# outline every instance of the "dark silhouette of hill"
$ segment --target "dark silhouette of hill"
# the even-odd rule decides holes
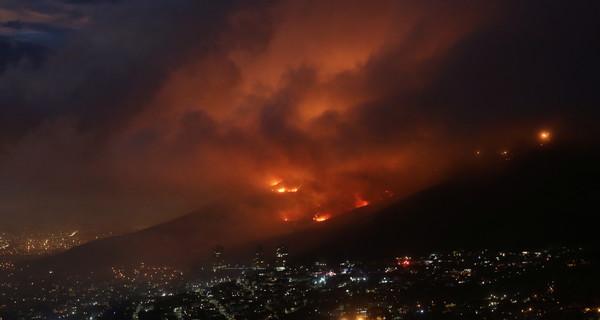
[[[276,246],[287,245],[292,259],[310,261],[317,259],[372,259],[390,257],[400,254],[415,254],[447,249],[499,248],[504,249],[543,247],[558,245],[598,245],[596,218],[599,212],[600,186],[599,148],[541,148],[535,152],[517,157],[509,161],[488,159],[474,162],[446,181],[401,200],[395,199],[358,209],[332,218],[327,221],[292,231],[289,224],[273,222],[272,211],[261,202],[269,199],[253,199],[254,203],[218,203],[160,225],[133,233],[95,241],[32,263],[37,268],[69,271],[106,269],[110,266],[143,262],[161,265],[189,266],[205,264],[210,261],[211,248],[217,244],[225,245],[225,256],[228,262],[248,263],[256,245],[262,245],[267,255],[272,254]]]
[[[382,208],[363,208],[335,217],[316,226],[293,234],[262,240],[262,245],[270,250],[281,244],[288,245],[291,259],[310,261],[317,259],[368,259],[387,258],[402,254],[421,254],[440,250],[491,248],[508,249],[531,248],[566,245],[578,245],[597,246],[599,242],[596,220],[600,212],[600,153],[598,148],[557,148],[541,148],[532,153],[515,158],[509,161],[497,160],[480,163],[476,161],[449,180]],[[236,248],[236,256],[243,257],[255,243]]]
[[[112,266],[138,264],[142,262],[153,265],[187,266],[208,260],[212,249],[216,245],[232,246],[248,240],[292,231],[289,225],[278,221],[274,223],[268,214],[270,209],[260,204],[261,200],[251,199],[242,204],[221,202],[210,204],[196,211],[164,223],[132,233],[98,240],[76,247],[59,254],[31,262],[32,269],[52,270],[56,273],[72,273],[94,271],[106,271]]]

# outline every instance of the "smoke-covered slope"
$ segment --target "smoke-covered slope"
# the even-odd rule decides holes
[[[315,227],[289,235],[262,240],[264,246],[271,249],[281,243],[289,247],[291,257],[301,260],[390,257],[399,254],[424,253],[440,249],[477,248],[521,248],[544,247],[554,245],[596,245],[600,243],[595,222],[600,212],[600,160],[598,151],[594,150],[539,150],[535,153],[508,161],[499,168],[493,168],[487,164],[474,165],[452,179],[371,213],[358,210],[331,219]],[[251,244],[236,249],[239,256],[249,251]]]
[[[593,222],[600,211],[600,173],[598,151],[561,150],[543,150],[493,166],[482,164],[471,166],[447,181],[402,200],[367,206],[293,232],[286,223],[274,223],[272,212],[262,204],[215,204],[174,220],[139,232],[92,242],[35,263],[38,267],[72,271],[76,269],[99,269],[114,265],[143,262],[164,265],[190,266],[209,262],[211,247],[217,244],[225,245],[225,257],[231,262],[248,263],[255,247],[261,243],[267,254],[272,253],[277,245],[288,245],[292,259],[302,260],[388,257],[398,254],[418,253],[441,249],[495,247],[504,248],[575,244],[597,244],[597,227]]]

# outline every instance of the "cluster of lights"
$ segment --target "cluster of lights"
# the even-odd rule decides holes
[[[413,258],[406,256],[402,257],[397,257],[396,259],[398,267],[399,266],[407,267],[411,265],[411,259]]]
[[[542,131],[538,133],[537,138],[539,140],[541,147],[545,144],[550,142],[551,134],[549,131]],[[510,160],[511,158],[511,153],[508,149],[504,149],[497,152],[497,154],[502,158],[506,160]],[[475,153],[476,156],[480,156],[484,153],[480,150],[476,150]]]
[[[166,282],[175,280],[179,279],[183,276],[183,272],[179,270],[175,269],[171,267],[167,267],[149,266],[142,263],[139,267],[135,268],[132,270],[121,268],[112,267],[111,270],[115,279],[118,279],[131,282],[134,282],[142,280],[146,280],[162,282]]]

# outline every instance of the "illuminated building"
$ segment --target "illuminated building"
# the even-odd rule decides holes
[[[218,245],[213,248],[212,254],[213,260],[213,271],[215,271],[221,269],[225,267],[225,263],[223,254],[224,250],[224,246]]]
[[[286,246],[281,246],[276,249],[276,259],[275,264],[276,270],[281,271],[285,270],[287,265],[288,254],[288,250]]]
[[[255,250],[255,254],[253,260],[253,267],[256,268],[256,269],[265,267],[264,255],[263,248],[261,245],[258,245]]]

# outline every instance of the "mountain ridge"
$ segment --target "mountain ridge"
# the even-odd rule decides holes
[[[496,247],[503,249],[509,248],[571,244],[598,244],[591,222],[599,212],[600,186],[600,171],[596,163],[599,158],[597,149],[549,148],[499,164],[480,163],[468,166],[448,180],[400,200],[394,199],[356,209],[323,222],[293,231],[288,224],[282,222],[274,227],[272,223],[247,225],[257,219],[272,219],[273,215],[265,213],[256,215],[253,205],[234,203],[217,203],[162,224],[130,234],[95,241],[32,263],[38,267],[71,270],[75,267],[81,269],[95,269],[111,265],[144,262],[166,265],[197,266],[210,264],[210,249],[217,244],[225,245],[225,255],[229,262],[248,263],[257,245],[262,245],[268,253],[280,245],[288,245],[292,260],[307,262],[317,259],[374,259],[403,254],[417,254],[445,249]]]

